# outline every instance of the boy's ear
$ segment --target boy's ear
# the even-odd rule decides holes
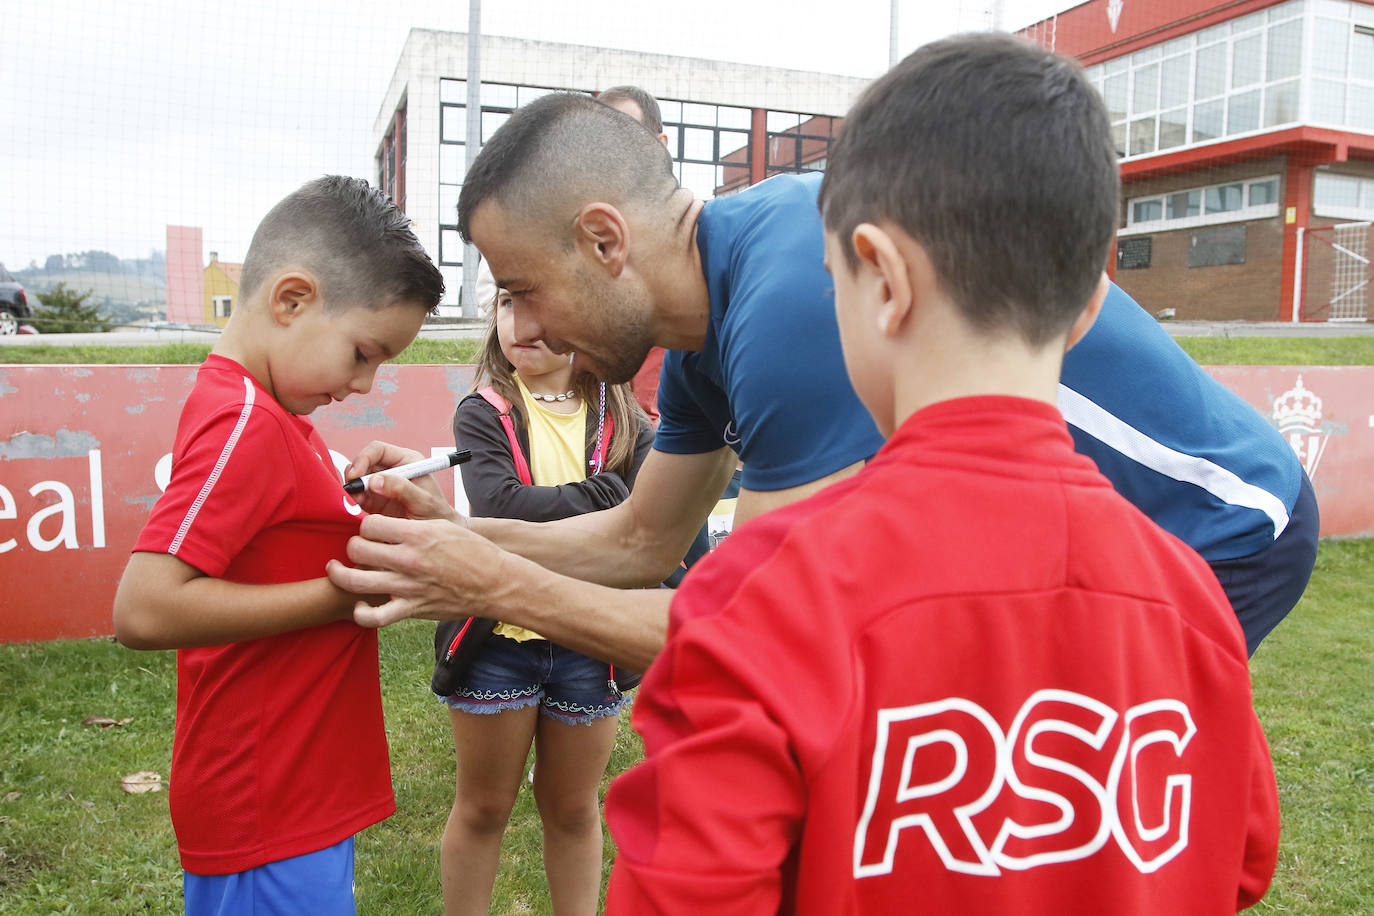
[[[290,271],[277,276],[269,289],[268,310],[274,322],[283,326],[287,326],[311,308],[320,304],[318,281],[306,271]]]
[[[619,276],[628,260],[628,224],[623,214],[613,205],[602,202],[594,202],[586,205],[578,212],[574,219],[575,244],[592,262],[601,266],[615,276]]]
[[[1110,280],[1105,272],[1100,275],[1098,284],[1088,303],[1070,328],[1065,345],[1066,351],[1082,339],[1092,327],[1101,311],[1106,296],[1109,290]]]
[[[869,301],[875,303],[874,317],[879,331],[886,336],[894,336],[900,331],[913,306],[913,285],[907,261],[894,238],[885,230],[871,223],[862,223],[853,230],[851,244],[859,259],[858,272],[860,283],[873,284],[868,291]]]

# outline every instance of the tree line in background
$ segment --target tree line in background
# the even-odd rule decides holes
[[[33,304],[33,316],[25,322],[44,333],[65,333],[94,332],[139,325],[149,320],[165,317],[165,254],[154,249],[147,258],[123,258],[102,249],[48,255],[42,265],[32,259],[26,268],[10,271],[25,287]]]

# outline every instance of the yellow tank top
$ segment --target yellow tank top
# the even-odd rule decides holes
[[[529,446],[528,462],[533,485],[553,486],[585,479],[586,402],[582,402],[575,412],[568,414],[557,413],[533,398],[522,379],[516,376],[524,410]],[[493,632],[520,641],[542,638],[539,634],[525,628],[500,622]]]

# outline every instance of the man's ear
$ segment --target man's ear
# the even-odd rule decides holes
[[[318,281],[313,275],[305,271],[289,271],[277,276],[269,289],[267,305],[269,313],[276,324],[286,327],[310,309],[320,304]]]
[[[577,214],[574,221],[575,245],[593,263],[601,266],[613,276],[620,276],[628,259],[628,224],[623,214],[613,205],[601,201],[586,204]]]
[[[1065,345],[1066,351],[1080,341],[1088,332],[1100,313],[1110,286],[1109,278],[1105,272],[1100,275],[1098,284],[1088,303],[1070,328]]]
[[[907,262],[893,237],[885,230],[871,223],[862,223],[853,230],[851,244],[859,260],[857,278],[860,283],[869,287],[865,292],[867,300],[875,304],[874,317],[880,332],[886,336],[895,336],[906,321],[913,304],[913,286]]]

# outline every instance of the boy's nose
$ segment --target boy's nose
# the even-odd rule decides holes
[[[353,378],[350,384],[350,392],[358,394],[367,394],[372,387],[375,376],[375,368],[369,368]]]

